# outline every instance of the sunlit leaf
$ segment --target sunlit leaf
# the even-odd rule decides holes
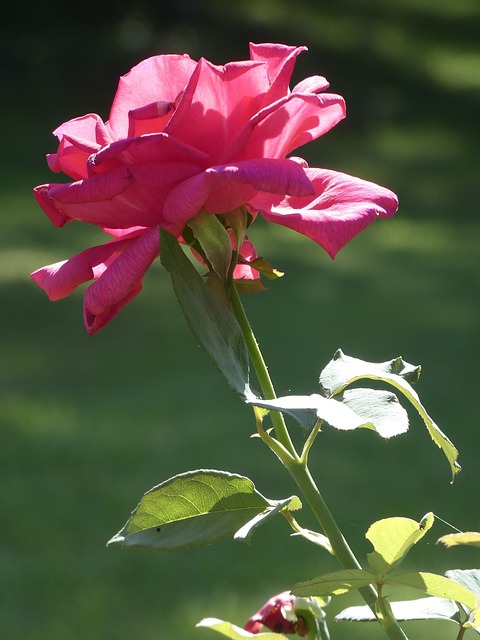
[[[480,569],[471,569],[463,570],[457,569],[455,570],[448,570],[445,575],[450,579],[466,587],[476,595],[477,599],[480,599]]]
[[[478,599],[474,593],[464,586],[455,581],[443,576],[435,574],[423,572],[414,572],[393,576],[389,576],[385,579],[384,584],[388,584],[414,588],[420,590],[429,595],[452,600],[466,605],[470,611],[475,610],[478,603]]]
[[[256,528],[270,519],[284,509],[289,510],[296,510],[301,508],[301,502],[297,496],[293,496],[284,500],[276,501],[269,501],[272,505],[253,517],[250,521],[245,524],[235,533],[234,538],[240,540],[248,542]]]
[[[192,333],[199,344],[224,377],[231,388],[243,398],[247,395],[252,395],[249,386],[249,361],[247,348],[241,329],[232,313],[209,289],[182,250],[175,237],[161,229],[161,262],[170,274],[177,299]]]
[[[365,537],[373,544],[374,551],[368,554],[368,561],[372,569],[383,576],[399,565],[412,546],[418,542],[432,526],[434,521],[433,513],[429,513],[419,522],[407,518],[395,517],[380,520],[372,524],[368,530]]]
[[[168,551],[180,550],[206,545],[235,535],[240,528],[272,504],[255,489],[251,480],[243,476],[221,471],[207,470],[199,470],[178,475],[164,482],[146,493],[123,528],[107,544],[118,544],[125,547],[137,546]]]
[[[480,633],[480,569],[463,570],[457,569],[459,570],[450,570],[446,572],[446,576],[451,579],[469,589],[476,597],[479,602],[475,610],[471,610],[468,606],[464,606],[464,610],[470,619],[465,624],[466,627],[471,627]]]
[[[299,582],[291,589],[294,595],[303,597],[314,596],[338,595],[349,591],[353,589],[358,589],[377,582],[378,577],[376,573],[370,571],[359,569],[351,569],[347,570],[340,570],[322,575],[310,580]]]
[[[246,638],[259,638],[262,640],[288,640],[286,636],[272,632],[253,634],[229,622],[214,618],[205,618],[196,625],[198,627],[205,627],[211,629],[232,640],[243,640]]]
[[[345,355],[342,351],[338,350],[330,362],[321,373],[319,380],[322,392],[326,396],[331,397],[339,394],[348,386],[355,382],[365,379],[370,379],[383,382],[392,385],[404,395],[415,408],[424,422],[428,432],[435,444],[442,449],[450,465],[453,479],[461,469],[457,462],[458,452],[454,445],[435,423],[425,410],[418,396],[409,383],[415,382],[419,375],[420,368],[406,363],[400,358],[382,363],[371,363]]]
[[[249,399],[247,402],[254,405],[272,410],[277,410],[290,415],[306,430],[310,430],[319,418],[325,421],[332,427],[343,430],[352,430],[361,427],[367,426],[365,420],[354,412],[353,410],[335,399],[329,399],[317,394],[313,394],[308,396],[286,396],[274,399],[275,400]]]
[[[414,383],[418,381],[421,370],[420,366],[412,365],[406,362],[400,357],[394,359],[386,362],[378,363],[372,363],[345,355],[339,348],[335,353],[333,358],[323,370],[320,375],[319,381],[323,394],[328,397],[338,394],[342,389],[349,385],[352,378],[359,377],[369,377],[369,373],[380,376],[382,379],[391,375],[397,376],[410,383]]]
[[[480,532],[465,532],[461,533],[448,534],[443,536],[436,542],[444,544],[446,547],[450,547],[460,545],[468,545],[478,547],[480,547]]]
[[[448,600],[436,597],[429,597],[412,600],[393,602],[390,603],[392,611],[398,622],[413,620],[442,619],[460,624],[460,620],[458,607],[453,600]],[[345,621],[362,622],[377,621],[370,607],[366,606],[356,606],[347,608],[335,617],[335,621]]]
[[[381,436],[385,438],[389,438],[407,432],[409,424],[408,414],[399,402],[397,396],[391,392],[369,389],[365,389],[358,389],[346,390],[337,398],[343,403],[350,408],[363,419],[367,426],[372,425],[373,429]]]

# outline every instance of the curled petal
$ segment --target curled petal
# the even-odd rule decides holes
[[[32,191],[37,202],[46,214],[52,223],[57,227],[61,227],[71,220],[72,218],[59,209],[54,202],[49,196],[50,190],[56,186],[55,184],[46,184],[37,186]]]
[[[103,265],[116,256],[131,242],[127,241],[116,241],[97,246],[91,247],[67,260],[46,266],[32,273],[30,277],[45,291],[51,301],[56,301],[69,295],[80,285],[94,278]]]
[[[339,250],[378,217],[390,217],[397,211],[398,201],[395,193],[373,183],[338,172],[313,168],[305,170],[315,190],[315,196],[300,197],[288,196],[284,198],[265,193],[257,195],[250,203],[251,207],[260,211],[267,220],[290,228],[312,239],[325,249],[332,259]]]
[[[329,87],[329,82],[322,76],[317,75],[305,79],[299,83],[292,89],[292,93],[317,93],[326,89]]]
[[[239,153],[239,157],[257,157],[280,158],[290,154],[295,149],[325,134],[343,119],[346,113],[344,100],[341,96],[334,94],[315,94],[293,93],[276,108],[272,105],[248,124],[244,131],[239,133],[239,141],[243,138],[244,144],[243,150]]]
[[[56,172],[64,172],[75,180],[87,177],[87,161],[90,154],[96,152],[104,145],[112,142],[112,137],[99,116],[95,114],[89,114],[70,120],[56,129],[53,133],[61,140],[57,154],[46,155],[50,169]]]
[[[131,243],[127,247],[107,268],[95,282],[85,291],[84,306],[84,318],[87,331],[91,335],[97,332],[106,324],[127,304],[139,293],[141,289],[143,276],[154,260],[159,254],[159,229],[155,227],[145,232]]]
[[[174,186],[201,171],[201,167],[192,163],[180,162],[159,162],[122,166],[105,173],[93,176],[85,180],[67,184],[44,185],[36,195],[42,207],[53,222],[60,226],[70,219],[76,219],[103,227],[124,229],[139,226],[149,227],[163,223],[163,202]]]
[[[279,44],[266,43],[260,44],[250,43],[250,56],[252,60],[261,61],[267,63],[268,75],[271,85],[264,98],[262,106],[265,106],[275,101],[288,94],[290,81],[293,71],[297,56],[302,52],[307,51],[307,47],[296,47]]]
[[[104,172],[123,165],[141,164],[167,162],[184,162],[189,164],[194,161],[204,165],[209,158],[206,154],[164,133],[157,133],[143,135],[139,137],[129,138],[117,141],[103,148],[89,159],[89,176]]]
[[[175,106],[175,102],[156,101],[156,102],[131,110],[128,115],[129,119],[128,138],[152,133],[161,132],[167,123],[173,113]]]
[[[120,78],[119,83],[110,114],[109,124],[120,139],[129,136],[129,113],[147,105],[160,101],[174,104],[179,94],[183,90],[194,70],[197,63],[185,55],[159,55],[147,59],[132,68],[130,72]],[[158,124],[160,128],[154,130],[161,131],[164,125],[163,116],[159,116],[162,121]]]
[[[173,233],[180,234],[187,221],[196,215],[201,209],[217,214],[228,213],[253,198],[258,191],[266,191],[279,194],[294,194],[299,196],[312,195],[313,189],[303,167],[296,162],[288,160],[255,159],[211,168],[183,182],[171,191],[165,202],[164,210],[165,226]]]

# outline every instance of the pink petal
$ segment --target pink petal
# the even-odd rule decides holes
[[[222,67],[214,65],[202,58],[199,63],[187,86],[175,112],[166,127],[165,132],[184,142],[205,152],[210,156],[211,164],[216,164],[227,147],[238,131],[261,108],[263,99],[270,86],[266,65],[258,62],[248,61],[230,63]]]
[[[46,184],[35,187],[32,191],[37,202],[55,226],[61,227],[71,220],[72,218],[61,211],[49,197],[49,190],[57,185],[51,184]]]
[[[164,207],[164,226],[174,234],[180,235],[186,223],[202,209],[217,214],[228,213],[253,198],[257,191],[268,191],[273,193],[302,195],[313,194],[312,187],[303,167],[296,162],[288,160],[273,160],[260,158],[211,168],[183,182],[173,189],[166,199]]]
[[[397,211],[398,201],[394,193],[373,183],[341,173],[319,169],[305,169],[306,173],[310,179],[315,190],[315,196],[281,198],[264,193],[256,196],[249,204],[252,208],[260,211],[267,220],[290,228],[312,239],[324,248],[332,259],[340,249],[378,217],[390,217]]]
[[[156,101],[156,102],[131,110],[128,115],[129,119],[128,137],[130,138],[142,135],[161,132],[170,118],[176,106],[174,102]]]
[[[110,127],[114,130],[119,138],[127,138],[129,131],[129,112],[158,101],[174,103],[180,93],[185,87],[197,64],[186,55],[159,55],[147,59],[132,68],[130,72],[120,78],[118,88],[112,106],[109,122]]]
[[[250,43],[250,56],[252,60],[263,61],[267,64],[269,77],[271,85],[264,99],[262,106],[265,106],[287,95],[289,91],[289,84],[296,60],[297,56],[302,52],[307,51],[307,47],[296,47],[272,43],[256,44]]]
[[[46,266],[32,273],[30,277],[45,291],[51,301],[56,301],[69,295],[81,284],[94,278],[96,269],[124,249],[130,242],[120,241],[92,247],[74,256],[68,260]]]
[[[159,229],[155,227],[145,232],[129,245],[108,267],[96,282],[87,289],[84,300],[84,315],[85,323],[88,333],[92,335],[97,332],[140,292],[142,277],[159,253]]]
[[[58,172],[62,171],[76,180],[87,177],[87,161],[90,154],[97,151],[105,144],[111,143],[112,139],[101,118],[95,114],[87,114],[87,115],[68,121],[56,129],[54,133],[60,140],[58,152],[47,156],[48,163],[51,170]]]
[[[317,93],[326,89],[329,87],[329,82],[322,76],[313,76],[303,80],[299,83],[292,89],[292,93]]]
[[[194,164],[178,162],[159,162],[124,166],[84,180],[68,184],[43,185],[39,195],[43,202],[42,206],[52,220],[65,221],[69,219],[75,219],[108,228],[128,228],[138,226],[151,227],[161,223],[163,219],[163,203],[175,185],[198,173],[203,168]]]
[[[245,129],[250,134],[247,138],[246,131],[239,134],[245,141],[243,150],[237,154],[243,159],[254,157],[283,158],[295,149],[323,135],[327,132],[345,117],[345,104],[342,97],[334,94],[297,94],[292,94],[275,109],[273,105],[257,118],[252,119]]]
[[[247,264],[237,264],[232,275],[235,280],[256,280],[260,278],[260,272]],[[246,237],[242,245],[240,252],[241,257],[247,262],[250,262],[258,257],[254,246]],[[231,234],[233,246],[235,244]]]
[[[143,135],[139,137],[122,139],[107,146],[90,158],[89,166],[89,176],[104,172],[113,168],[128,164],[170,162],[185,162],[190,164],[192,160],[204,164],[209,157],[202,152],[164,133]]]

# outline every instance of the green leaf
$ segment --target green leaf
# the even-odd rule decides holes
[[[235,535],[241,527],[272,504],[256,490],[252,481],[243,476],[222,471],[208,470],[198,470],[178,475],[155,487],[146,493],[123,528],[107,544],[118,544],[124,547],[137,546],[168,551],[186,549],[206,545]]]
[[[408,518],[396,517],[379,520],[371,525],[365,536],[373,545],[374,551],[368,554],[368,561],[372,569],[383,576],[399,565],[413,545],[417,543],[433,525],[434,517],[432,513],[428,513],[419,523]]]
[[[442,543],[448,548],[453,546],[462,545],[468,545],[478,547],[480,547],[480,532],[463,532],[461,533],[447,534],[438,539],[437,543]]]
[[[325,535],[305,528],[302,528],[291,535],[293,536],[298,536],[302,537],[310,542],[327,550],[330,554],[335,555],[329,539]]]
[[[446,576],[450,579],[462,585],[471,591],[476,597],[478,601],[476,610],[471,610],[468,606],[464,606],[465,613],[469,616],[469,620],[463,625],[469,628],[474,628],[479,635],[480,633],[480,570],[450,570],[446,572]]]
[[[446,577],[435,574],[423,572],[413,572],[394,576],[389,576],[385,579],[384,584],[397,585],[414,588],[420,590],[429,595],[452,600],[466,605],[470,611],[475,610],[478,603],[478,599],[474,593],[464,586]]]
[[[436,619],[441,619],[453,622],[461,626],[472,628],[480,634],[480,619],[477,608],[475,615],[471,616],[472,610],[465,604],[459,604],[453,599],[433,596],[425,598],[390,603],[394,616],[399,622],[411,620]],[[480,598],[480,570],[452,570],[446,572],[446,577],[468,589],[476,598]],[[335,621],[356,621],[363,622],[376,620],[369,606],[347,608],[335,617]],[[471,619],[465,620],[470,615]]]
[[[209,289],[182,250],[178,242],[171,234],[161,228],[161,260],[163,265],[170,274],[177,299],[192,333],[209,358],[222,374],[229,385],[240,397],[252,396],[249,386],[249,362],[247,349],[241,329],[232,313]]]
[[[389,438],[406,432],[409,426],[408,415],[404,408],[400,404],[396,395],[390,392],[365,388],[361,389],[345,390],[338,398],[344,404],[350,408],[363,419],[367,426],[372,425],[374,430],[381,436],[385,438]]]
[[[195,238],[199,243],[210,266],[224,284],[227,280],[230,268],[232,257],[232,243],[229,234],[224,226],[215,215],[202,211],[188,222],[188,225],[192,231]]]
[[[353,410],[337,400],[326,398],[318,394],[313,394],[308,396],[286,396],[277,398],[273,400],[253,399],[248,399],[247,403],[271,410],[277,410],[290,415],[306,430],[310,430],[319,418],[323,420],[333,427],[342,430],[352,430],[361,427],[367,426],[363,418],[356,414]]]
[[[476,595],[477,599],[480,599],[480,570],[476,569],[469,570],[448,570],[445,575],[450,579],[466,587]]]
[[[376,573],[370,571],[359,569],[350,569],[348,570],[340,570],[322,575],[310,580],[297,583],[291,590],[294,595],[303,597],[314,596],[338,595],[354,589],[358,589],[377,582],[378,577]]]
[[[253,533],[257,527],[264,523],[283,510],[295,510],[301,508],[301,502],[297,496],[293,496],[284,500],[276,501],[268,501],[272,504],[244,525],[234,534],[234,539],[249,542]]]
[[[335,395],[340,392],[342,388],[347,387],[353,377],[370,377],[369,372],[382,377],[393,375],[400,377],[406,381],[412,383],[418,382],[421,370],[421,367],[407,363],[400,357],[394,359],[386,362],[378,363],[372,363],[345,355],[342,350],[338,349],[330,362],[321,373],[319,379],[322,392],[326,396],[330,396]]]
[[[196,625],[198,627],[204,627],[209,628],[218,632],[231,640],[243,640],[246,638],[259,638],[262,640],[288,640],[286,636],[272,632],[253,634],[229,622],[214,618],[205,618]]]
[[[429,597],[412,600],[393,602],[390,603],[393,614],[397,621],[401,622],[412,620],[417,620],[438,619],[450,621],[460,624],[459,610],[454,601],[436,597]],[[340,614],[335,615],[335,621],[342,621],[363,622],[376,621],[376,618],[369,606],[355,606],[344,609]]]
[[[339,394],[349,385],[359,380],[370,379],[387,383],[393,386],[403,394],[415,408],[425,423],[428,432],[435,444],[442,449],[450,465],[453,480],[461,468],[457,462],[458,452],[454,445],[435,423],[425,410],[418,396],[409,383],[418,380],[420,368],[406,363],[400,358],[382,363],[371,363],[347,356],[339,349],[330,362],[321,373],[319,381],[323,394],[330,397]]]

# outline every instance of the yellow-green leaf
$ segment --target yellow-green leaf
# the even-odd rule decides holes
[[[370,571],[359,569],[353,569],[349,570],[341,570],[325,574],[317,577],[311,580],[299,582],[292,589],[292,593],[297,596],[307,597],[310,596],[317,596],[338,595],[354,589],[358,589],[377,582],[378,577],[376,573]]]
[[[262,640],[288,640],[286,636],[272,632],[253,634],[229,622],[214,618],[205,618],[196,625],[198,627],[204,627],[209,628],[232,640],[243,640],[246,638],[258,638]]]
[[[448,548],[453,546],[462,545],[469,545],[477,547],[480,547],[480,532],[464,532],[458,533],[445,535],[440,538],[436,543],[442,543]]]
[[[374,551],[368,554],[368,561],[372,569],[383,576],[399,565],[412,546],[418,542],[432,526],[435,517],[429,512],[420,522],[401,517],[394,517],[380,520],[372,524],[365,536],[373,545]]]
[[[478,605],[478,600],[475,594],[464,586],[450,579],[440,575],[423,572],[413,572],[394,576],[390,576],[385,579],[384,584],[388,584],[405,586],[420,590],[429,595],[452,600],[466,605],[471,611],[475,610]]]

